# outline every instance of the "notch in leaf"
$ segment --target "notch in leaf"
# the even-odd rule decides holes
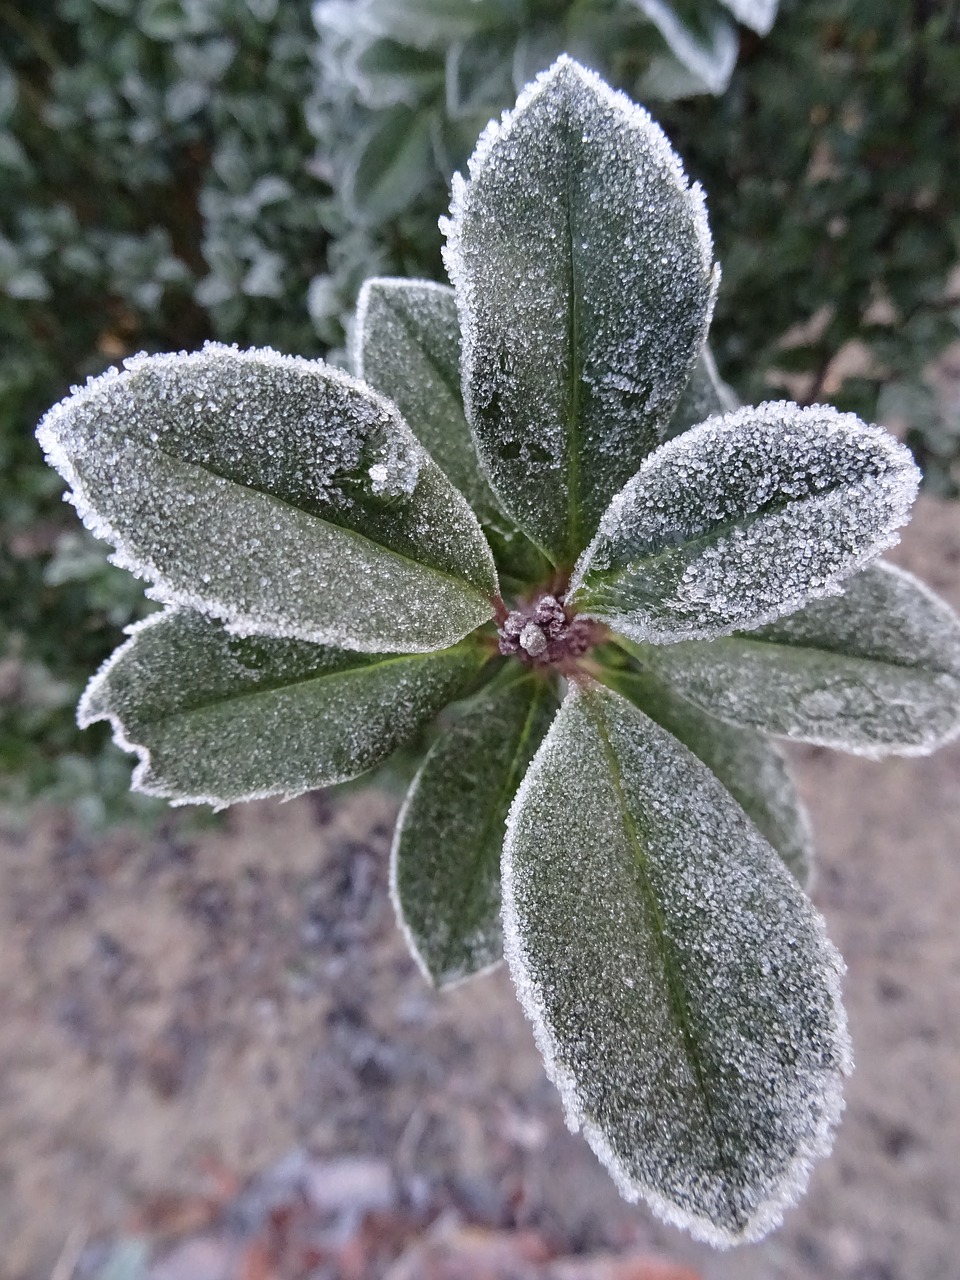
[[[231,635],[218,623],[190,610],[170,609],[146,619],[91,680],[80,703],[78,718],[82,728],[100,719],[110,719],[118,745],[140,755],[133,788],[181,803],[207,803],[217,807],[270,795],[290,796],[353,778],[379,764],[410,739],[449,702],[461,694],[482,669],[488,652],[472,639],[438,652],[406,654],[364,654],[295,640]]]

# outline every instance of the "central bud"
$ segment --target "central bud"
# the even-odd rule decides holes
[[[569,614],[561,599],[551,594],[544,594],[526,606],[512,610],[499,627],[499,652],[506,656],[515,656],[528,662],[543,665],[563,665],[579,658],[599,641],[602,628],[595,622],[583,617]]]

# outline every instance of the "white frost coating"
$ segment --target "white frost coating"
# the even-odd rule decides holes
[[[702,190],[689,183],[664,134],[647,113],[565,54],[521,92],[516,107],[486,127],[469,162],[469,179],[454,175],[450,217],[440,222],[447,239],[443,256],[456,293],[463,339],[462,370],[464,404],[480,456],[503,506],[532,540],[554,558],[573,559],[612,496],[659,440],[706,335],[718,281]]]
[[[450,286],[429,280],[400,277],[378,277],[368,277],[361,287],[351,330],[349,351],[351,364],[357,378],[364,380],[367,376],[364,367],[364,348],[368,333],[368,319],[371,301],[378,290],[393,292],[406,292],[414,301],[420,293],[432,294],[441,299],[448,297],[451,292]]]
[[[770,32],[777,13],[779,0],[719,0],[743,25],[749,27],[762,37]]]
[[[616,695],[590,687],[586,693],[574,688],[530,767],[510,811],[503,857],[504,953],[550,1077],[559,1089],[569,1128],[583,1133],[628,1200],[645,1199],[660,1217],[719,1247],[761,1238],[805,1189],[812,1162],[828,1154],[843,1105],[840,1081],[853,1067],[839,988],[844,964],[826,937],[822,920],[774,854],[701,762]],[[648,940],[654,933],[631,869],[634,865],[619,803],[628,803],[648,861],[640,878],[658,899],[681,993],[685,991],[704,1078],[714,1081],[712,1120],[690,1072],[694,1059],[682,1034]],[[583,700],[596,697],[623,780],[614,785],[598,730]],[[772,1025],[756,1024],[749,1011],[764,1011]]]
[[[508,138],[518,117],[525,111],[563,74],[572,73],[602,102],[622,116],[627,126],[643,135],[656,160],[678,192],[689,199],[697,233],[703,270],[709,273],[713,264],[713,244],[707,216],[705,196],[699,183],[689,183],[680,160],[663,131],[647,112],[621,91],[614,90],[599,75],[583,66],[568,55],[564,54],[522,90],[514,107],[503,112],[500,121],[491,120],[482,133],[468,163],[469,177],[474,180],[480,176],[490,160],[496,144]],[[461,174],[454,174],[450,218],[441,218],[441,230],[448,236],[443,258],[455,289],[465,287],[457,242],[457,222],[462,216],[467,184]]]
[[[84,728],[101,719],[109,720],[117,746],[138,756],[132,788],[179,803],[205,803],[218,809],[238,801],[277,796],[287,799],[315,787],[345,781],[378,764],[417,732],[474,675],[484,658],[473,646],[458,646],[437,654],[370,656],[288,640],[237,641],[218,624],[197,613],[174,609],[159,613],[129,629],[130,638],[91,679],[78,707],[78,723]]]
[[[502,957],[470,972],[454,978],[445,978],[440,988],[421,951],[418,939],[407,919],[402,902],[399,883],[399,857],[402,834],[407,812],[419,788],[426,761],[418,769],[405,797],[398,815],[392,838],[389,865],[389,897],[394,910],[395,918],[409,952],[423,978],[430,986],[446,992],[453,990],[499,969],[505,963]]]
[[[669,4],[662,0],[635,0],[639,7],[660,32],[671,51],[683,67],[698,77],[711,93],[720,95],[726,89],[735,66],[739,49],[739,42],[736,32],[725,23],[716,23],[713,35],[713,47],[708,47],[683,24]]]
[[[36,434],[48,458],[74,490],[69,497],[92,532],[117,546],[114,562],[153,583],[153,597],[217,616],[241,632],[294,637],[366,651],[425,651],[445,647],[487,618],[491,612],[484,597],[496,590],[492,558],[473,514],[415,439],[391,402],[358,380],[319,361],[207,343],[202,352],[133,357],[75,391],[46,414]],[[378,508],[356,501],[359,496],[381,500]]]
[[[916,495],[920,475],[907,449],[885,431],[823,405],[804,408],[775,401],[712,418],[659,447],[612,501],[594,538],[576,565],[567,598],[587,615],[601,619],[632,640],[657,644],[716,636],[766,623],[797,609],[808,600],[838,593],[844,580],[897,541]]]
[[[915,577],[892,565],[879,563],[849,579],[841,595],[814,602],[768,626],[710,642],[694,642],[644,649],[645,658],[685,699],[731,724],[878,759],[890,755],[925,755],[960,737],[960,617]]]

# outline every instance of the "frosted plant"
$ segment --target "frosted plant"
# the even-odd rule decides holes
[[[432,740],[401,811],[392,852],[392,891],[402,926],[425,975],[452,984],[506,958],[571,1127],[581,1129],[624,1193],[717,1246],[758,1238],[777,1223],[830,1143],[851,1058],[840,997],[841,961],[803,889],[811,862],[808,824],[771,735],[868,753],[928,752],[960,732],[960,621],[916,580],[875,561],[907,519],[918,477],[908,452],[885,432],[825,406],[735,408],[705,344],[718,277],[702,199],[650,117],[568,58],[560,58],[482,138],[454,192],[445,252],[454,288],[386,278],[366,282],[353,331],[355,377],[319,362],[210,344],[199,353],[137,357],[80,388],[45,416],[38,435],[84,520],[168,607],[142,624],[90,683],[79,708],[81,724],[110,719],[118,742],[139,755],[133,786],[179,803],[290,795],[359,775],[432,728]]]

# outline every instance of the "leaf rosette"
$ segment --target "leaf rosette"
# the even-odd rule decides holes
[[[44,418],[38,437],[84,519],[167,607],[140,627],[89,684],[80,721],[111,720],[117,741],[140,756],[133,785],[177,802],[289,795],[361,775],[400,748],[426,748],[396,826],[390,880],[400,923],[423,972],[439,985],[460,981],[506,958],[571,1127],[580,1127],[624,1194],[718,1246],[761,1237],[802,1190],[812,1161],[828,1151],[851,1058],[839,988],[843,965],[804,889],[812,860],[809,825],[774,737],[874,754],[929,752],[960,732],[960,621],[911,576],[876,561],[907,520],[919,477],[907,451],[885,432],[825,406],[737,406],[711,359],[707,336],[718,278],[703,199],[649,115],[564,56],[482,135],[465,177],[455,180],[445,259],[453,285],[373,278],[362,289],[353,336],[354,377],[323,363],[211,345],[192,355],[141,356],[78,389]]]

